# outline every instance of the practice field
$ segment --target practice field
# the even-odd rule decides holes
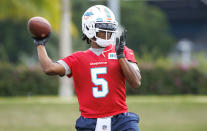
[[[79,116],[77,100],[74,98],[71,100],[64,100],[57,97],[19,97],[15,98],[0,98],[0,131],[75,131],[74,125],[76,120]],[[127,102],[129,106],[129,110],[132,112],[136,112],[140,117],[140,131],[207,131],[207,96],[127,96]]]

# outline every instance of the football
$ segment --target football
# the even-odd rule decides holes
[[[28,24],[28,29],[32,36],[33,37],[40,39],[46,37],[51,31],[51,26],[50,24],[45,18],[41,17],[33,17],[29,19]]]

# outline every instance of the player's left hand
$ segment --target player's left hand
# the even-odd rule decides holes
[[[118,59],[123,58],[125,58],[125,56],[123,52],[124,51],[124,47],[126,43],[126,31],[124,28],[124,32],[123,30],[121,37],[120,35],[120,38],[116,38],[116,47],[115,48],[117,56]]]

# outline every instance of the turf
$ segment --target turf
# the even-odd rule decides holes
[[[65,131],[73,131],[76,129],[74,127],[76,119],[78,118],[80,114],[78,110],[78,106],[76,98],[66,100],[56,97],[18,97],[16,98],[0,98],[0,131]],[[127,103],[129,107],[129,111],[138,113],[140,117],[140,131],[196,131],[194,130],[203,131],[207,131],[207,96],[127,96]]]

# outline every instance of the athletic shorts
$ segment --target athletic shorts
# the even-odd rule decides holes
[[[139,131],[138,122],[139,124],[139,116],[137,114],[129,112],[125,113],[123,113],[110,117],[106,117],[107,119],[109,118],[110,120],[110,126],[107,130],[107,126],[105,125],[101,125],[102,131]],[[77,119],[75,128],[76,126],[77,131],[93,131],[97,130],[97,118],[85,118],[81,116]],[[98,131],[100,131],[99,129]]]

